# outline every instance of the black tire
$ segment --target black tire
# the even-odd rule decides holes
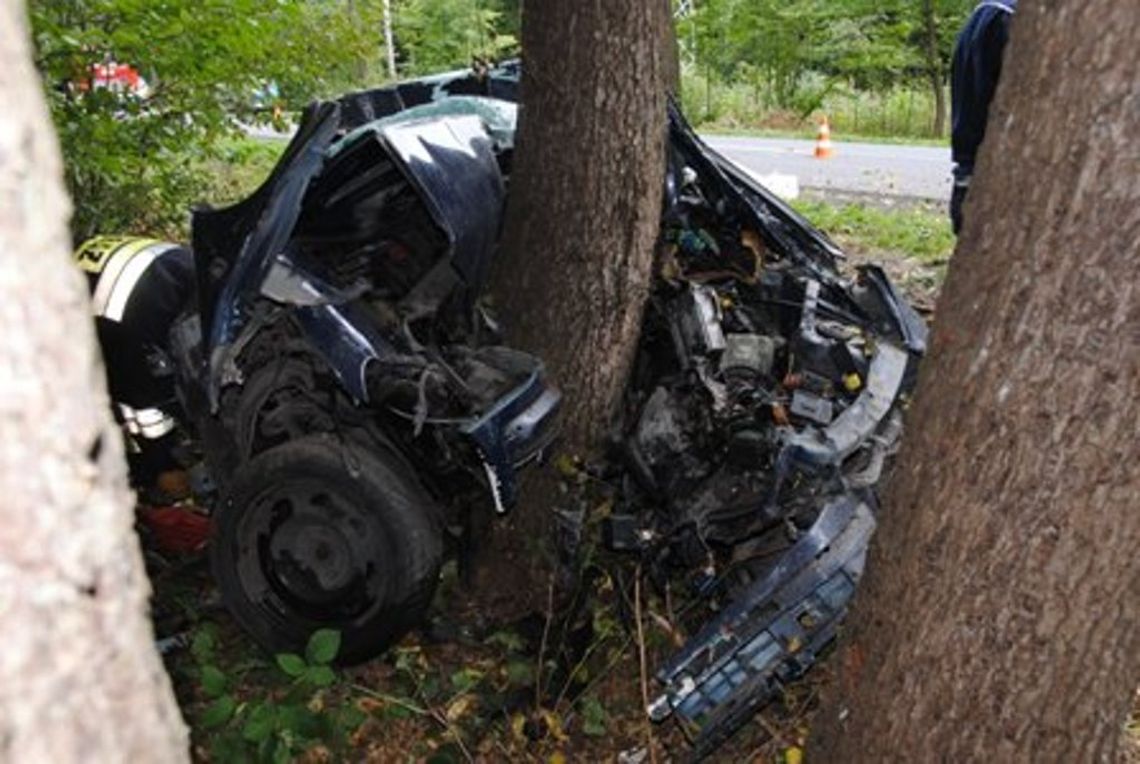
[[[338,663],[355,663],[376,656],[422,620],[432,598],[442,558],[442,532],[436,508],[407,464],[396,455],[344,442],[330,435],[313,435],[273,447],[238,468],[216,512],[216,534],[211,553],[213,571],[225,605],[256,641],[271,652],[302,651],[312,632],[323,627],[339,630],[343,638]]]

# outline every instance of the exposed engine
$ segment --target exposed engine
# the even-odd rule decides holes
[[[829,261],[808,257],[779,237],[769,208],[749,202],[739,185],[749,181],[689,150],[698,143],[674,132],[670,171],[674,194],[662,229],[662,243],[617,451],[622,468],[621,500],[604,527],[610,548],[637,553],[656,586],[693,602],[682,621],[695,636],[656,673],[664,691],[647,711],[658,722],[674,713],[698,727],[696,755],[713,750],[786,682],[802,673],[831,639],[861,573],[867,543],[875,526],[873,490],[901,434],[901,412],[925,338],[891,311],[897,298],[879,269],[863,268],[853,281],[842,278]],[[688,160],[705,160],[698,172]]]

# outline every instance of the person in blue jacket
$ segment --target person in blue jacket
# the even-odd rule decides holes
[[[1010,22],[1017,6],[1017,0],[982,0],[975,9],[957,38],[951,68],[952,126],[952,152],[954,184],[950,204],[950,214],[955,234],[960,231],[962,224],[962,206],[968,190],[978,150],[983,140],[991,102],[1001,73],[1003,52],[1008,39]]]

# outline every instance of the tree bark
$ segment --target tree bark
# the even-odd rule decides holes
[[[840,654],[836,696],[825,703],[813,740],[812,761],[1115,761],[1124,718],[1140,678],[1140,287],[1140,153],[1133,139],[1140,128],[1140,64],[1133,47],[1140,36],[1140,5],[1109,0],[1060,0],[1052,4],[1023,3],[1015,20],[1003,75],[965,213],[965,228],[950,269],[903,449]]]
[[[637,0],[627,3],[526,3],[523,8],[522,35],[524,59],[520,121],[502,244],[492,276],[492,294],[512,344],[539,355],[564,394],[561,449],[586,457],[602,442],[614,420],[638,339],[660,221],[664,165],[665,111],[662,18],[667,6],[659,0]],[[524,476],[519,503],[507,523],[497,523],[479,571],[478,591],[484,610],[514,612],[544,606],[544,576],[537,572],[535,553],[551,535],[552,507],[558,500],[558,478],[551,469],[535,469]]]
[[[110,414],[85,286],[69,261],[68,204],[63,188],[58,148],[31,59],[23,2],[0,3],[0,334],[0,585],[0,750],[2,761],[177,761],[187,759],[187,736],[166,675],[154,647],[147,609],[149,589],[134,529],[121,437]]]
[[[662,0],[665,6],[664,12],[660,17],[662,41],[663,74],[666,93],[679,99],[681,95],[681,70],[679,46],[672,9],[673,5],[672,0]]]
[[[666,5],[658,0],[639,0],[628,3],[527,3],[523,13],[524,62],[521,117],[501,252],[497,259],[492,292],[513,343],[543,357],[566,397],[563,435],[569,448],[582,452],[597,444],[608,430],[625,382],[639,332],[661,212],[665,115],[661,32]]]

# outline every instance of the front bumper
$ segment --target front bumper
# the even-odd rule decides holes
[[[526,380],[496,402],[486,413],[462,427],[461,431],[474,442],[482,460],[497,512],[503,514],[517,502],[516,470],[539,457],[557,435],[558,414],[561,404],[561,392],[546,382],[544,368],[539,364]]]

